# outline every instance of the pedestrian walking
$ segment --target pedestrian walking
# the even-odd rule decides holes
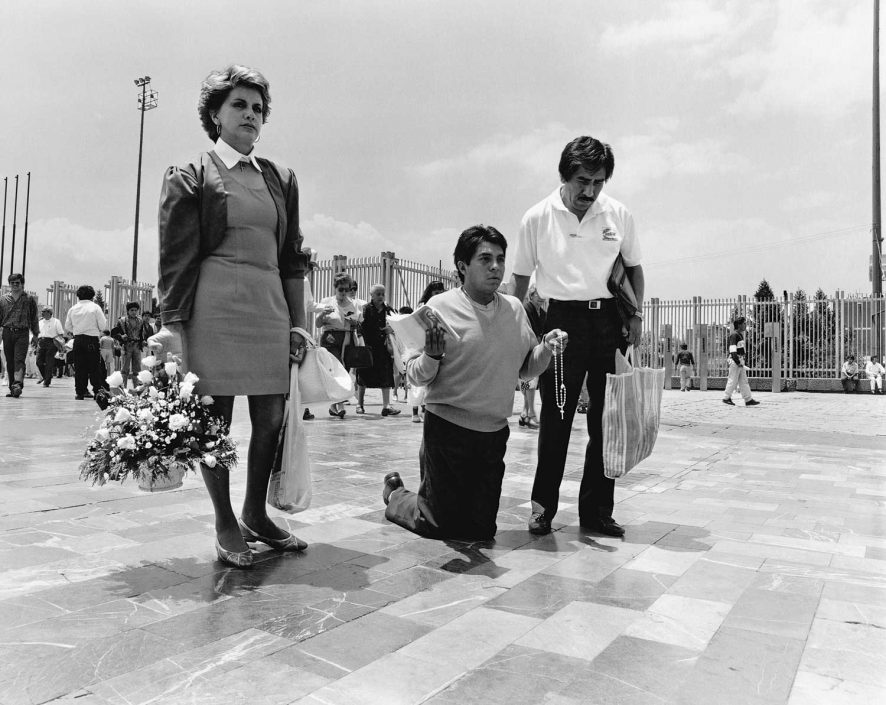
[[[733,392],[738,388],[746,406],[755,406],[760,403],[753,399],[747,377],[745,341],[746,321],[745,317],[738,317],[733,322],[733,331],[728,338],[727,342],[728,350],[728,376],[723,403],[734,406],[732,399]]]

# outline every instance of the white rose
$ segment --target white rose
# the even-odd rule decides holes
[[[150,409],[140,409],[137,414],[138,419],[143,423],[149,424],[153,422],[155,418]]]
[[[120,371],[116,371],[105,379],[107,383],[111,388],[115,388],[122,387],[124,383],[123,377]]]
[[[178,368],[177,363],[173,362],[168,362],[164,364],[164,369],[166,373],[170,378],[174,377],[177,372]]]
[[[213,404],[214,402],[214,398],[210,395],[203,395],[200,400],[203,405],[208,406]]]
[[[131,413],[125,408],[119,408],[113,420],[120,423],[130,421],[132,417]],[[114,374],[119,374],[118,372]]]
[[[96,440],[98,440],[102,442],[106,442],[110,437],[110,432],[105,428],[99,428],[95,435]]]
[[[181,414],[172,414],[169,419],[169,426],[171,430],[175,431],[183,429],[187,427],[189,422],[187,417]]]
[[[199,377],[192,372],[187,372],[182,381],[185,385],[186,384],[193,386],[199,381]]]
[[[127,435],[117,440],[117,447],[121,449],[131,450],[136,448],[136,442],[134,437],[130,435]]]
[[[209,468],[213,468],[217,465],[217,460],[215,456],[210,454],[205,454],[202,459],[202,463]]]
[[[179,395],[182,400],[186,401],[190,399],[192,395],[195,387],[191,384],[185,383],[183,382],[179,388]]]
[[[141,365],[148,370],[152,369],[157,363],[157,358],[154,356],[147,356],[142,358]]]
[[[150,383],[153,379],[152,373],[148,370],[141,370],[137,376],[138,381],[142,383],[142,384],[146,384]]]
[[[157,399],[159,395],[159,393],[157,389],[156,388],[152,386],[153,387],[149,387],[148,392],[149,396],[153,399]]]

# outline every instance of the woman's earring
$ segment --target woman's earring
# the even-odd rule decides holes
[[[220,123],[218,123],[217,126],[217,134],[220,136],[222,129]]]
[[[256,143],[260,142],[261,138],[261,137],[260,133],[255,141],[255,143]]]

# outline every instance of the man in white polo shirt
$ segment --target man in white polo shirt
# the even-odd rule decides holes
[[[562,377],[566,393],[562,419],[557,403],[553,366],[540,377],[541,409],[537,468],[532,493],[532,513],[528,528],[534,534],[547,534],[556,513],[573,420],[583,379],[586,373],[590,407],[587,416],[589,437],[578,504],[580,526],[611,536],[624,536],[624,529],[613,520],[614,481],[604,476],[602,453],[602,411],[607,373],[614,372],[615,351],[639,342],[643,317],[639,314],[624,324],[606,284],[613,265],[620,252],[641,311],[644,291],[640,246],[631,213],[620,203],[601,192],[614,170],[614,158],[611,146],[585,135],[566,144],[559,163],[561,186],[525,213],[516,243],[513,269],[515,297],[524,299],[531,275],[535,274],[538,293],[549,301],[546,329],[561,328],[569,334],[570,344],[564,353]]]

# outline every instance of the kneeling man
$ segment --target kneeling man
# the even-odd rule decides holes
[[[454,254],[455,265],[463,285],[433,297],[433,309],[457,335],[459,340],[446,340],[444,330],[436,325],[427,331],[424,351],[412,353],[406,364],[409,383],[427,388],[425,421],[420,456],[421,481],[417,493],[406,490],[398,473],[387,474],[383,493],[387,519],[418,534],[432,538],[488,540],[495,535],[509,427],[507,419],[513,411],[514,392],[518,378],[533,379],[548,367],[554,350],[566,348],[567,334],[555,328],[538,343],[519,299],[497,293],[505,271],[506,240],[496,228],[480,225],[465,230],[460,236]]]

